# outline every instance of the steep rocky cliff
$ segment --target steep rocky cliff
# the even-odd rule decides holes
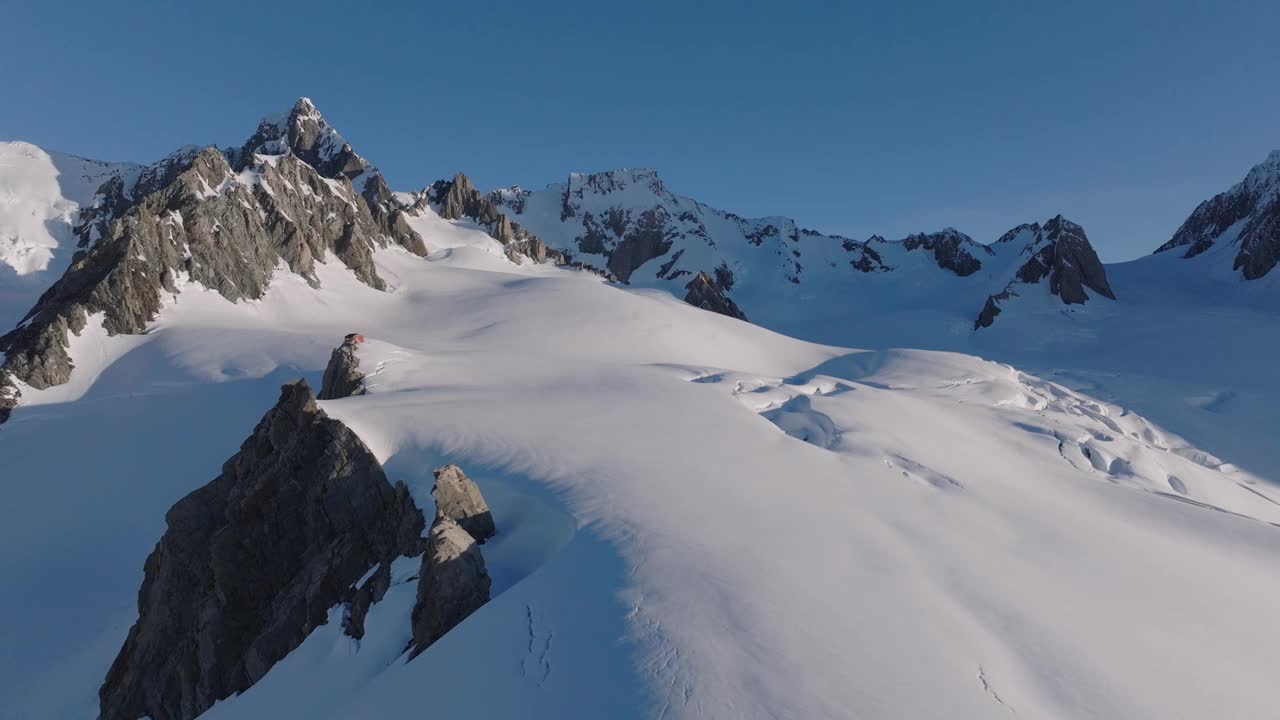
[[[139,616],[100,690],[102,720],[132,720],[145,715],[157,720],[191,720],[219,700],[249,688],[326,620],[327,610],[344,599],[350,587],[375,565],[420,552],[424,520],[403,484],[391,485],[371,452],[351,431],[319,409],[305,380],[283,386],[280,398],[214,480],[176,503],[166,516],[167,530],[146,562],[144,580],[139,596]]]
[[[1178,250],[1185,259],[1193,258],[1218,245],[1229,244],[1236,247],[1231,267],[1249,281],[1268,275],[1280,261],[1280,150],[1272,152],[1265,161],[1251,169],[1245,179],[1227,191],[1201,203],[1192,213],[1169,241],[1159,247],[1157,253]]]

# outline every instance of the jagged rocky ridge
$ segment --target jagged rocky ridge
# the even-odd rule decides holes
[[[490,512],[475,484],[454,464],[436,470],[437,514],[427,537],[423,539],[424,519],[403,483],[390,484],[374,455],[346,426],[323,413],[305,380],[283,386],[280,398],[214,480],[176,503],[167,514],[167,530],[146,563],[144,582],[139,594],[139,617],[100,689],[100,719],[129,720],[146,715],[156,720],[191,720],[220,700],[248,689],[326,620],[331,607],[344,605],[343,632],[356,639],[363,637],[369,607],[382,600],[391,585],[391,564],[397,557],[422,555],[416,602],[411,615],[411,658],[416,656],[489,600],[490,582],[478,542],[496,532]],[[464,520],[479,538],[458,523]]]
[[[1059,297],[1064,304],[1084,304],[1090,299],[1084,288],[1111,300],[1116,299],[1106,276],[1105,269],[1088,240],[1082,227],[1058,215],[1041,226],[1037,223],[1021,225],[1012,229],[997,241],[997,245],[1023,244],[1019,256],[1027,258],[1018,266],[1013,278],[1003,290],[988,297],[974,324],[975,329],[990,327],[1002,310],[1000,305],[1017,295],[1018,286],[1036,285],[1047,278],[1049,292]]]
[[[494,202],[523,220],[548,242],[584,257],[599,257],[622,282],[664,286],[693,305],[741,318],[753,311],[734,298],[742,297],[773,305],[788,297],[788,286],[855,284],[899,279],[904,286],[949,282],[956,277],[994,298],[1008,289],[1010,281],[1030,285],[1045,280],[1048,292],[1067,304],[1083,302],[1082,286],[1110,298],[1112,294],[1102,266],[1079,225],[1059,240],[1061,220],[1046,224],[1046,234],[1022,236],[1015,228],[1000,241],[985,245],[950,227],[933,233],[916,233],[895,242],[876,235],[863,241],[807,230],[786,217],[750,219],[715,209],[669,191],[652,170],[622,170],[588,175],[576,174],[539,192],[512,187],[491,193]],[[1004,277],[1005,268],[1019,252],[1031,257],[1015,259],[1023,267],[1017,277]],[[1015,294],[1012,290],[998,299],[1007,300]],[[938,278],[924,277],[934,271]]]
[[[1232,270],[1239,271],[1246,280],[1253,280],[1266,276],[1280,261],[1280,150],[1272,152],[1265,161],[1254,167],[1242,181],[1228,190],[1202,203],[1195,209],[1170,240],[1156,249],[1156,253],[1181,250],[1183,259],[1194,258],[1220,243],[1230,243],[1238,248],[1232,263]]]

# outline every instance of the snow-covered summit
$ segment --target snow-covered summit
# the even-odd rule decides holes
[[[334,179],[343,175],[359,189],[363,186],[363,176],[373,169],[373,165],[354,151],[346,139],[334,128],[330,126],[310,99],[301,96],[288,112],[268,115],[260,122],[256,131],[241,147],[228,150],[228,158],[234,168],[242,168],[252,163],[254,154],[278,155],[291,152],[325,176]]]

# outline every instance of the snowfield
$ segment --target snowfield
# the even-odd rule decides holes
[[[688,306],[662,290],[618,288],[589,273],[510,263],[487,234],[424,212],[412,221],[432,252],[426,259],[389,248],[375,258],[390,292],[371,290],[335,260],[319,268],[320,289],[282,271],[262,300],[235,304],[188,283],[144,336],[113,338],[91,328],[73,344],[77,380],[46,392],[23,388],[24,405],[0,431],[7,500],[0,504],[0,692],[3,718],[95,718],[98,687],[134,619],[144,560],[163,531],[166,508],[216,475],[287,380],[304,374],[315,384],[331,349],[350,331],[370,338],[358,351],[370,393],[321,405],[351,427],[429,512],[432,469],[445,461],[462,464],[490,500],[500,535],[484,547],[496,597],[412,663],[405,663],[415,563],[402,560],[387,598],[371,610],[362,642],[341,634],[341,610],[253,688],[210,709],[206,718],[373,718],[405,716],[679,718],[1180,718],[1272,716],[1280,641],[1274,598],[1280,597],[1280,488],[1253,463],[1238,467],[1133,411],[1006,365],[955,352],[849,348],[806,342]],[[1030,304],[987,340],[997,349],[1039,316]],[[1233,397],[1205,394],[1200,407],[1229,406]],[[1187,379],[1183,365],[1172,364],[1159,378]],[[813,327],[848,339],[858,328]]]

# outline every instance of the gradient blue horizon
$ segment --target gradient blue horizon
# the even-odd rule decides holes
[[[186,143],[232,145],[248,137],[260,116],[287,108],[303,94],[399,189],[412,189],[462,170],[484,189],[515,184],[538,188],[574,172],[653,166],[674,192],[747,216],[786,215],[814,229],[861,238],[876,233],[892,238],[951,225],[986,243],[1014,225],[1062,214],[1082,224],[1105,261],[1144,256],[1167,239],[1198,203],[1233,184],[1280,143],[1280,99],[1268,89],[1280,66],[1273,28],[1280,27],[1280,3],[837,3],[683,2],[295,3],[40,3],[0,0],[0,27],[8,28],[0,67],[0,140],[17,139],[95,159],[151,161]]]

